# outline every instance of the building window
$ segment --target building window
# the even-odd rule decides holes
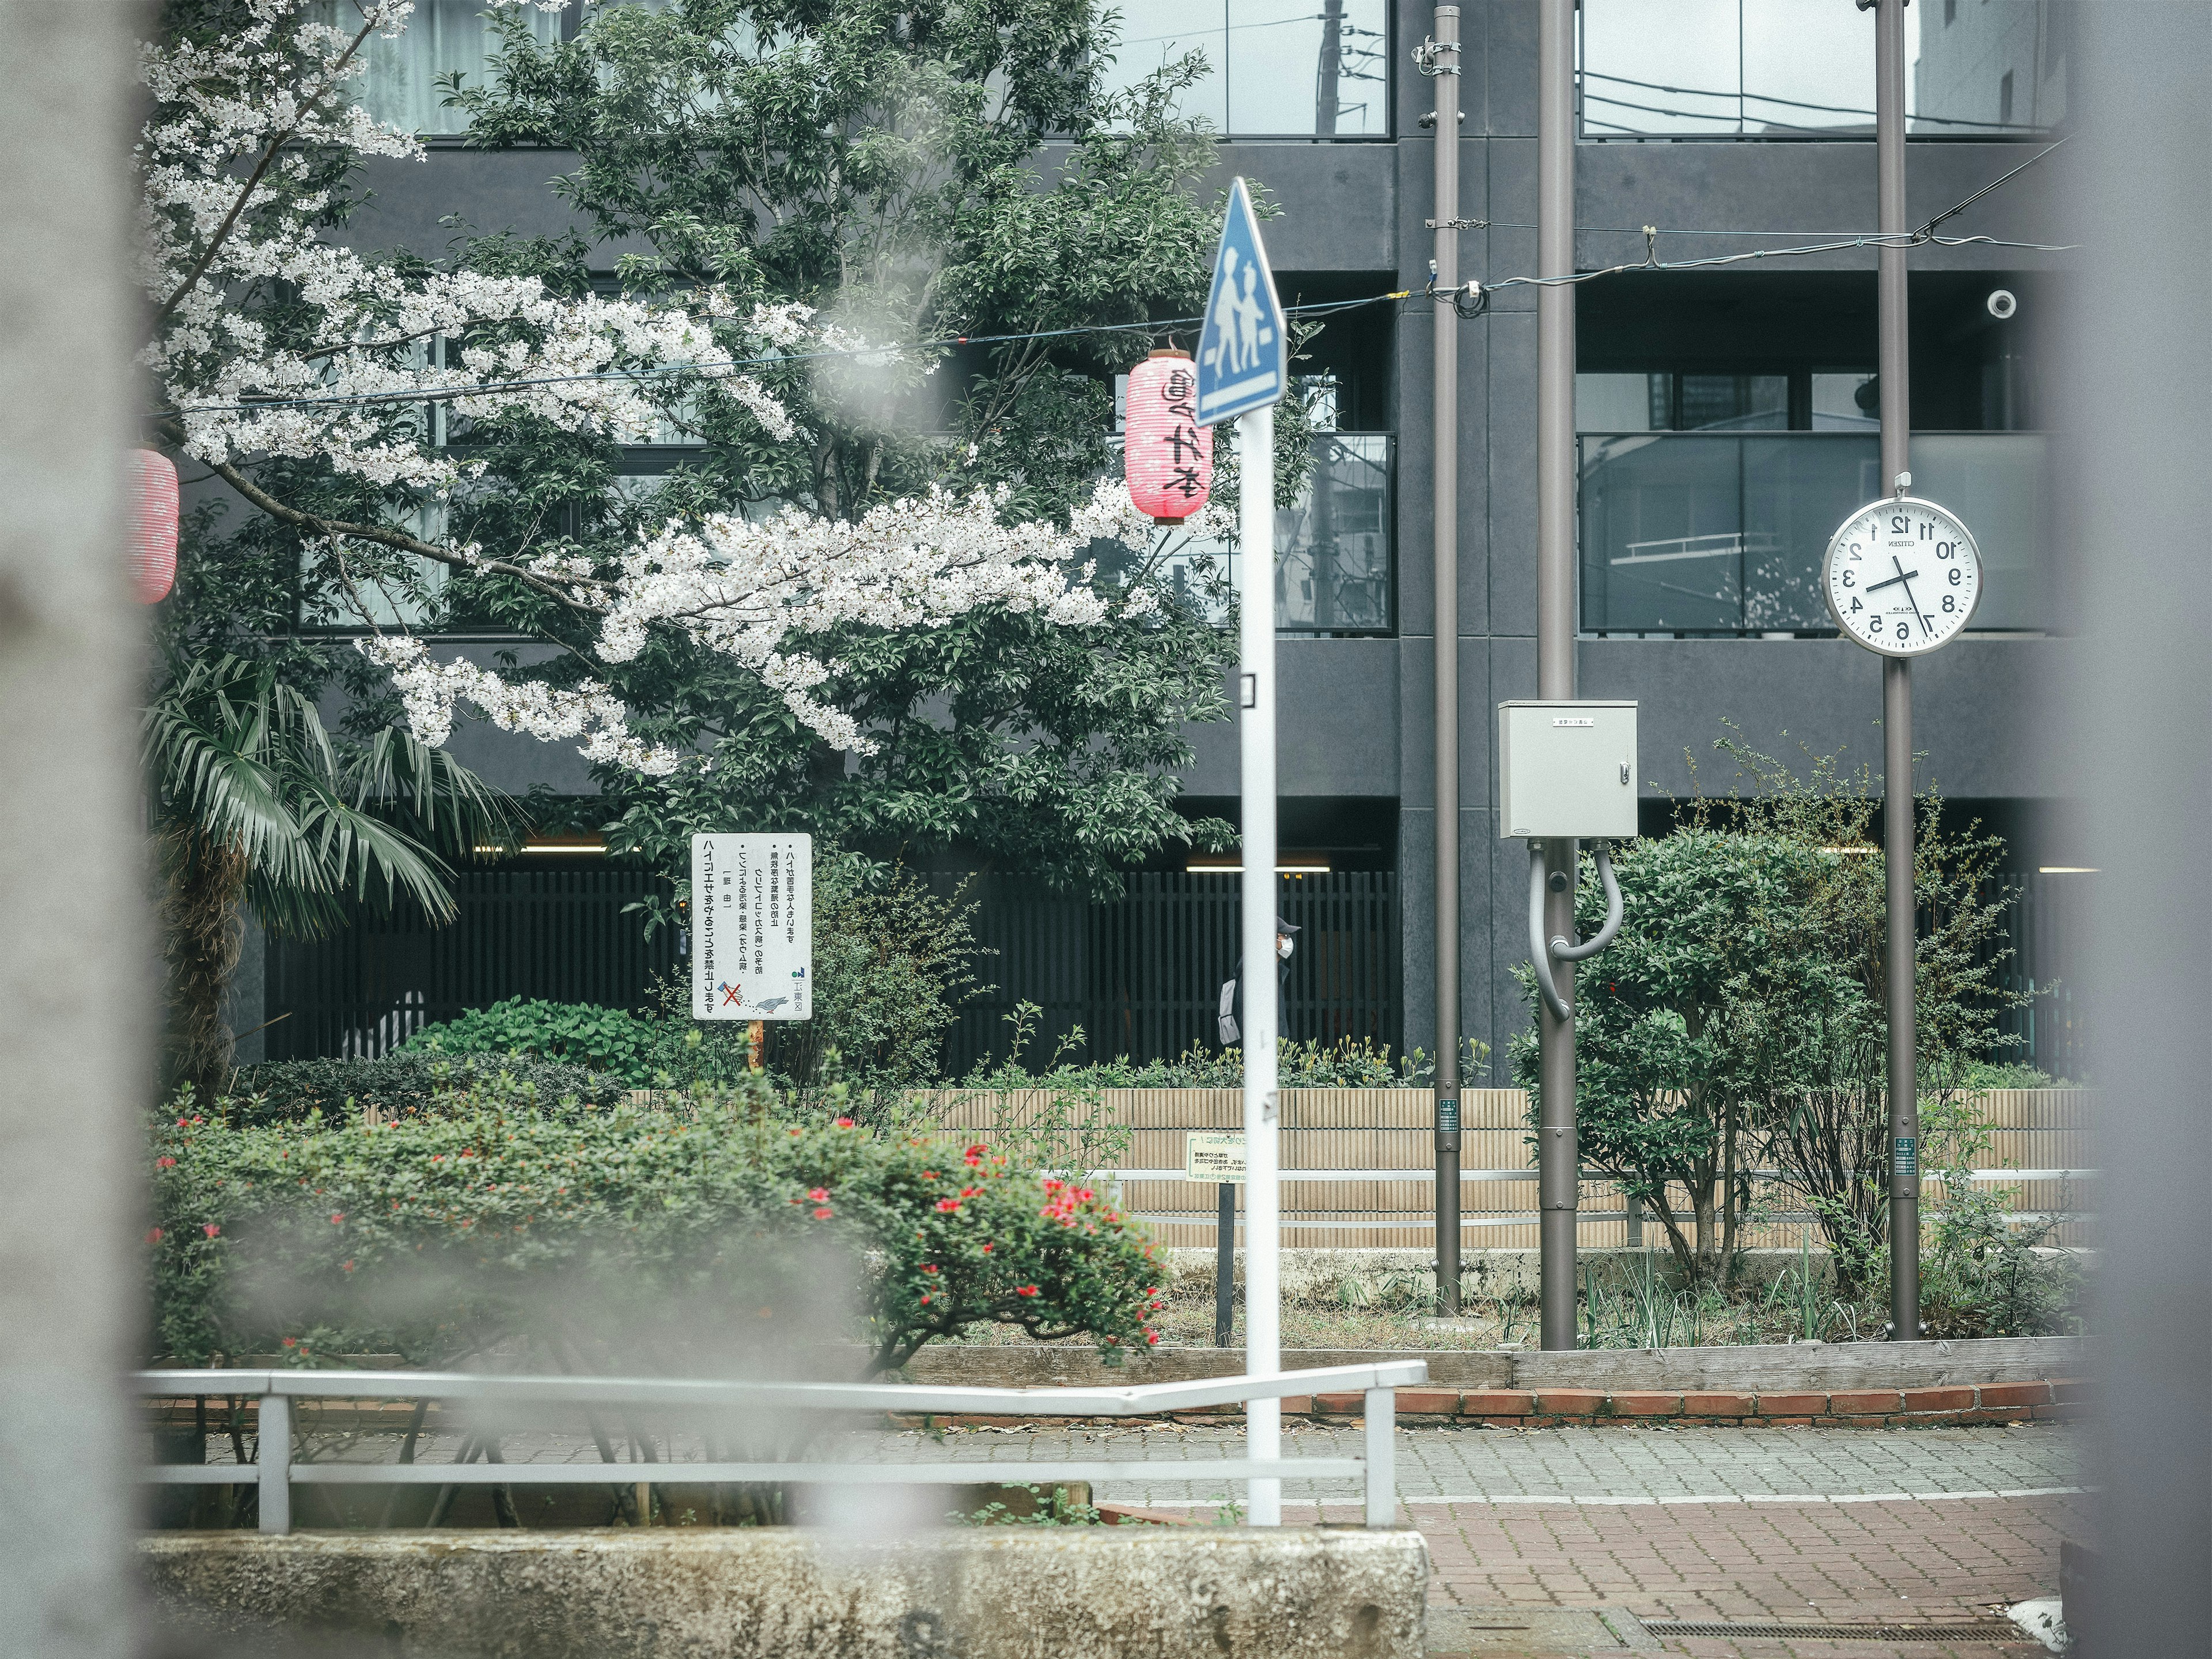
[[[1855,7],[1816,5],[1803,0],[1583,0],[1577,15],[1581,135],[1587,140],[1715,139],[1871,139],[1874,127],[1875,57],[1872,21]],[[2065,13],[2051,0],[1986,0],[1960,18],[1954,0],[1947,0],[1941,22],[1930,25],[1928,5],[1905,10],[1908,132],[1916,138],[2028,134],[2046,130],[2066,116]],[[2011,95],[2016,75],[2022,99]]]
[[[1109,87],[1126,87],[1194,52],[1202,52],[1206,68],[1181,97],[1181,113],[1205,117],[1224,135],[1257,137],[1371,137],[1387,135],[1389,80],[1388,9],[1382,0],[1321,0],[1318,10],[1285,4],[1280,0],[1129,0],[1121,5],[1120,46],[1105,76]]]
[[[495,76],[501,37],[491,20],[488,0],[416,0],[413,13],[396,40],[373,33],[360,52],[366,72],[349,83],[354,98],[380,124],[427,136],[459,135],[467,130],[463,112],[443,105],[447,94],[439,79],[458,71],[468,86],[482,86]],[[562,14],[543,12],[533,6],[510,10],[542,44],[561,39]],[[350,0],[325,0],[323,21],[339,27],[359,28],[359,15]]]

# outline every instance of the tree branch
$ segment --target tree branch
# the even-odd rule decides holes
[[[157,337],[171,314],[202,278],[228,237],[266,172],[293,133],[315,112],[318,105],[338,83],[339,73],[347,66],[380,20],[380,14],[368,18],[358,35],[327,75],[322,87],[301,100],[298,117],[291,125],[273,135],[222,222],[217,227],[202,253],[158,309],[147,331],[149,337]]]
[[[345,537],[409,552],[457,568],[508,576],[582,615],[605,615],[605,608],[581,602],[537,574],[504,561],[469,559],[451,550],[386,527],[326,518],[289,506],[267,493],[231,462],[211,462],[212,471],[259,510],[283,523],[330,537]]]

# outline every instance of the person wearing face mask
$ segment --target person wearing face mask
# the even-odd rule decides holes
[[[1220,987],[1218,1007],[1218,1032],[1223,1047],[1237,1045],[1241,1040],[1242,988],[1244,966],[1241,954],[1237,965],[1237,975]],[[1280,999],[1285,990],[1295,935],[1300,928],[1278,917],[1276,923],[1275,946],[1278,966],[1278,1032],[1281,1035]]]

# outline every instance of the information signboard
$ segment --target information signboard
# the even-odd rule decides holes
[[[697,834],[692,839],[690,924],[694,1016],[703,1019],[807,1020],[813,1012],[811,938],[811,837],[804,834]]]

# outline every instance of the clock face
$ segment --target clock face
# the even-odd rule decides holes
[[[1926,500],[1904,495],[1872,503],[1857,512],[1836,532],[1827,549],[1823,583],[1829,611],[1844,634],[1880,654],[1903,657],[1925,653],[1946,643],[1963,629],[1977,606],[1983,583],[1977,544],[1961,523],[1945,509]]]

